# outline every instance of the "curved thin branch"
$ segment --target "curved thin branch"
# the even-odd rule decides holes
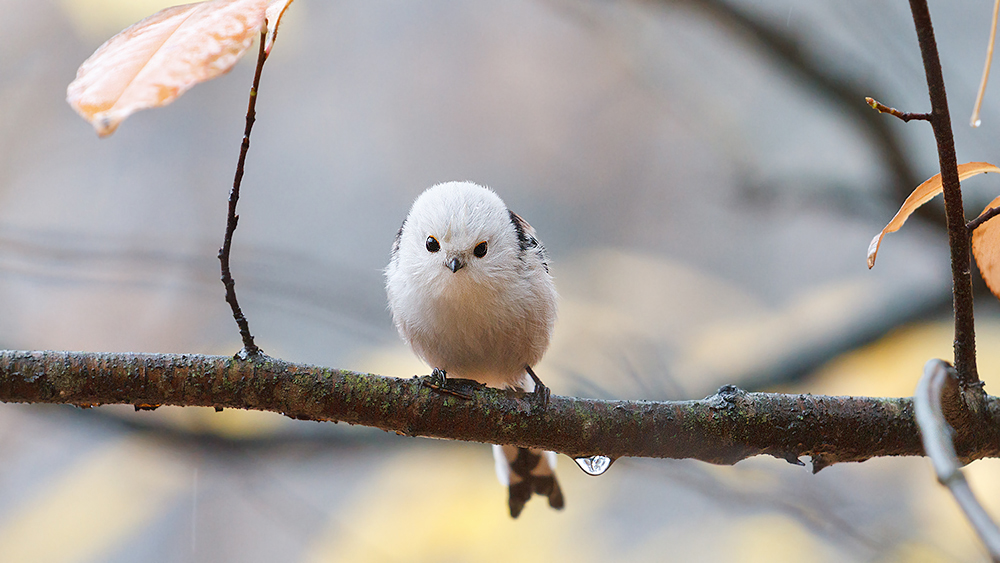
[[[267,58],[266,43],[267,30],[265,29],[260,33],[258,57],[253,81],[249,97],[244,134],[228,205],[227,223],[223,245],[218,252],[221,268],[221,280],[225,288],[226,301],[230,305],[234,319],[238,326],[243,344],[242,355],[249,357],[254,357],[262,353],[255,343],[246,319],[239,305],[235,291],[235,283],[230,270],[230,255],[233,235],[237,226],[239,217],[236,212],[246,157],[250,144],[250,137],[255,120],[255,109],[259,84],[263,66]]]
[[[863,460],[878,456],[923,455],[911,399],[749,393],[728,385],[707,399],[675,402],[609,401],[552,396],[548,408],[542,408],[527,395],[480,386],[471,382],[467,390],[473,400],[437,393],[413,379],[401,379],[291,363],[265,357],[249,362],[221,356],[0,351],[0,401],[83,405],[124,404],[209,406],[274,411],[296,419],[341,421],[375,427],[401,434],[542,448],[576,456],[691,458],[719,464],[732,464],[750,456],[768,454],[797,464],[800,456],[811,456],[814,472],[833,463]],[[963,429],[958,454],[964,460],[1000,456],[1000,399],[988,397],[980,426]]]
[[[925,451],[931,460],[940,483],[949,489],[988,550],[993,561],[1000,561],[1000,530],[978,501],[961,471],[952,440],[953,429],[946,422],[942,407],[942,399],[947,389],[952,399],[959,399],[957,380],[953,369],[943,360],[929,360],[925,366],[924,374],[919,382],[914,399],[915,414]]]

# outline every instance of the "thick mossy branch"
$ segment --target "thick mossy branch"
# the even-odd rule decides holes
[[[525,394],[473,386],[469,390],[473,401],[433,391],[416,379],[401,379],[291,363],[265,357],[245,362],[228,357],[189,355],[0,351],[0,402],[57,403],[81,405],[124,404],[206,406],[274,411],[296,419],[337,420],[409,435],[544,448],[574,456],[693,458],[717,464],[731,464],[750,456],[768,454],[795,463],[800,456],[811,456],[815,471],[836,462],[861,461],[875,456],[924,455],[910,398],[839,397],[745,392],[729,385],[704,400],[666,402],[608,401],[553,396],[545,409]],[[965,461],[985,457],[1000,457],[1000,399],[991,396],[975,427],[958,427],[957,454]]]

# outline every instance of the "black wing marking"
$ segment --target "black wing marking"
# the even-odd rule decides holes
[[[404,228],[406,224],[406,219],[404,219],[395,237],[392,247],[390,257],[390,261],[395,261],[397,257]]]
[[[539,257],[546,272],[549,272],[547,255],[544,248],[535,236],[535,230],[522,218],[512,211],[508,210],[517,237],[519,248],[519,256],[523,259],[523,254],[530,250],[534,250]]]
[[[530,249],[538,246],[538,242],[534,235],[534,229],[521,217],[512,211],[508,210],[509,214],[517,236],[520,252],[523,253]]]

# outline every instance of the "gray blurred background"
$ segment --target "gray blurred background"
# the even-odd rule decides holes
[[[866,94],[907,112],[929,109],[915,32],[905,2],[508,0],[504,2],[299,0],[290,7],[263,76],[232,256],[238,294],[259,346],[282,359],[406,377],[428,371],[397,338],[386,309],[382,273],[392,240],[414,197],[438,181],[469,180],[488,185],[534,226],[549,250],[561,302],[554,343],[537,371],[556,394],[629,399],[701,398],[727,382],[754,389],[872,395],[911,395],[924,360],[950,356],[948,261],[938,204],[883,241],[877,268],[866,269],[866,247],[915,185],[938,171],[931,127],[878,115],[864,104]],[[659,560],[696,561],[979,561],[985,554],[923,459],[884,459],[829,468],[817,475],[775,459],[755,458],[728,469],[693,461],[621,460],[603,477],[590,478],[561,458],[567,510],[556,514],[537,501],[511,522],[487,446],[402,438],[367,429],[292,421],[270,414],[163,408],[153,413],[0,404],[0,561],[556,561]],[[0,0],[7,18],[0,64],[0,344],[3,348],[234,354],[241,345],[219,282],[217,258],[253,70],[252,54],[227,75],[197,87],[169,106],[132,115],[111,138],[102,139],[65,104],[65,89],[78,67],[107,37],[168,3],[119,0]],[[931,2],[961,161],[1000,161],[1000,84],[988,89],[979,130],[967,125],[985,57],[991,2]],[[981,370],[988,383],[1000,364],[992,343],[1000,334],[994,297],[978,297]],[[970,468],[971,478],[990,508],[1000,513],[1000,464],[985,460]],[[970,216],[998,193],[992,177],[965,182]]]

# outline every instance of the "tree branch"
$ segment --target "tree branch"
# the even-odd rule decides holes
[[[253,357],[262,353],[255,343],[246,319],[239,305],[235,291],[235,283],[230,270],[230,255],[233,235],[237,226],[239,217],[236,212],[247,153],[250,145],[250,137],[255,120],[255,109],[257,94],[263,66],[267,58],[267,53],[265,49],[267,30],[260,33],[258,57],[253,81],[249,97],[244,134],[228,205],[227,224],[223,245],[218,252],[221,268],[221,280],[225,288],[225,297],[231,308],[234,319],[238,326],[243,344],[241,354],[247,357]]]
[[[805,454],[812,458],[814,472],[837,462],[860,461],[878,456],[923,455],[911,399],[749,393],[728,385],[708,399],[676,402],[608,401],[553,396],[548,407],[541,409],[523,393],[471,386],[472,401],[437,393],[413,379],[401,379],[291,363],[265,357],[246,362],[228,357],[189,355],[0,351],[0,401],[81,405],[128,404],[207,406],[274,411],[296,419],[342,421],[409,435],[544,448],[576,457],[593,455],[697,459],[718,464],[732,464],[750,456],[766,454],[795,463]],[[959,425],[958,456],[965,461],[986,457],[1000,457],[1000,399],[989,396],[979,425]]]
[[[966,225],[967,229],[970,234],[981,225],[1000,214],[1000,206],[996,207],[993,207],[984,212],[976,218],[971,221]]]
[[[912,120],[919,120],[930,121],[930,114],[924,113],[919,113],[903,112],[894,108],[885,105],[870,97],[866,97],[865,100],[868,105],[880,113],[885,113],[896,117],[900,119],[904,122],[908,122]]]
[[[970,237],[964,213],[953,134],[942,71],[932,24],[926,0],[909,0],[923,62],[931,105],[930,122],[934,132],[938,153],[943,189],[951,255],[951,265],[953,281],[953,302],[955,318],[955,334],[954,343],[955,365],[961,385],[968,389],[977,389],[979,381],[976,363],[973,306],[973,291],[971,273]]]

